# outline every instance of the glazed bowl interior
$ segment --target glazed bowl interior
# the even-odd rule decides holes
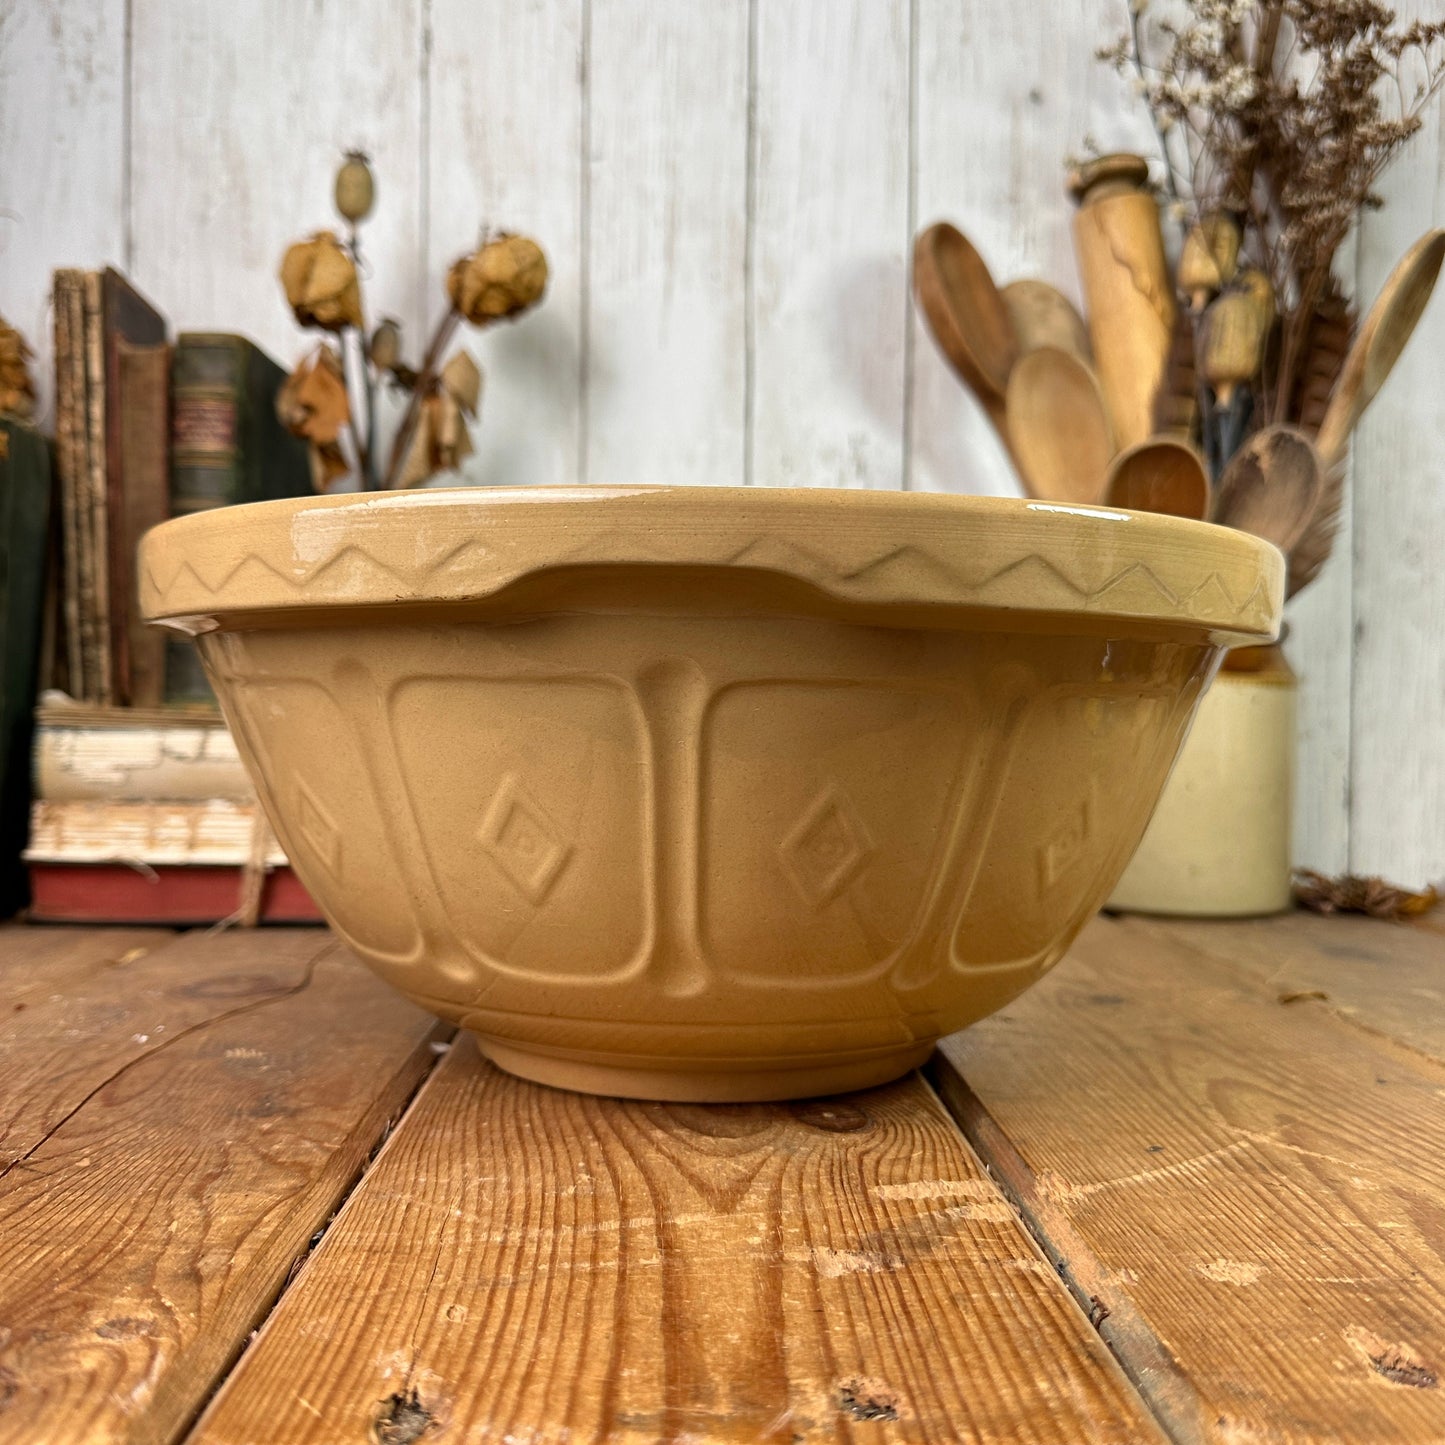
[[[1256,539],[1203,524],[1101,509],[958,496],[709,488],[447,490],[308,499],[217,510],[163,524],[142,542],[141,597],[148,618],[191,634],[286,854],[338,933],[373,968],[422,1005],[475,1031],[495,1062],[526,1077],[596,1092],[695,1100],[795,1097],[880,1083],[923,1060],[936,1038],[999,1008],[1050,968],[1110,891],[1140,838],[1200,697],[1227,646],[1272,638],[1282,605],[1283,559]]]

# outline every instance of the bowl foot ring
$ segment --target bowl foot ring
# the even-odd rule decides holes
[[[482,1053],[501,1069],[526,1080],[585,1094],[668,1102],[721,1103],[779,1101],[850,1092],[885,1084],[922,1065],[933,1051],[933,1042],[911,1044],[885,1054],[872,1053],[863,1058],[803,1067],[775,1068],[761,1061],[756,1069],[704,1070],[667,1070],[581,1061],[535,1051],[479,1035],[477,1041]]]

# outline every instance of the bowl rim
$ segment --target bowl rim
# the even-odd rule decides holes
[[[1173,624],[1220,642],[1258,643],[1278,635],[1286,566],[1277,548],[1244,532],[1169,516],[1024,498],[848,489],[591,484],[582,486],[459,487],[310,496],[208,509],[164,522],[141,538],[138,570],[141,611],[144,618],[195,632],[248,613],[483,601],[531,574],[581,567],[742,567],[781,574],[846,607],[1021,612]]]

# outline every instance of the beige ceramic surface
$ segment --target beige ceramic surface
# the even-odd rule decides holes
[[[1109,901],[1109,908],[1162,915],[1236,917],[1276,914],[1293,907],[1291,883],[1291,819],[1295,760],[1297,683],[1294,674],[1282,661],[1264,671],[1222,671],[1201,704],[1191,731],[1139,847]]]
[[[437,491],[294,500],[202,513],[162,525],[141,544],[141,596],[146,616],[196,634],[206,666],[284,848],[336,929],[372,967],[416,1000],[475,1031],[498,1064],[531,1078],[597,1092],[692,1100],[786,1097],[869,1086],[922,1061],[935,1039],[1003,1005],[1050,968],[1114,884],[1141,834],[1196,703],[1226,645],[1274,635],[1284,583],[1280,554],[1246,535],[1174,519],[1018,500],[817,490],[594,488]]]

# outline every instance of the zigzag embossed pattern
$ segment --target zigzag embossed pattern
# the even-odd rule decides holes
[[[1156,619],[1262,638],[1271,634],[1282,594],[1283,560],[1257,539],[1197,524],[1091,509],[1053,509],[1010,499],[835,492],[818,495],[755,489],[663,488],[622,492],[469,490],[279,502],[179,519],[146,537],[142,549],[142,602],[147,616],[165,619],[256,609],[484,599],[528,577],[561,569],[698,567],[746,569],[790,579],[844,603],[879,606],[983,607]]]

